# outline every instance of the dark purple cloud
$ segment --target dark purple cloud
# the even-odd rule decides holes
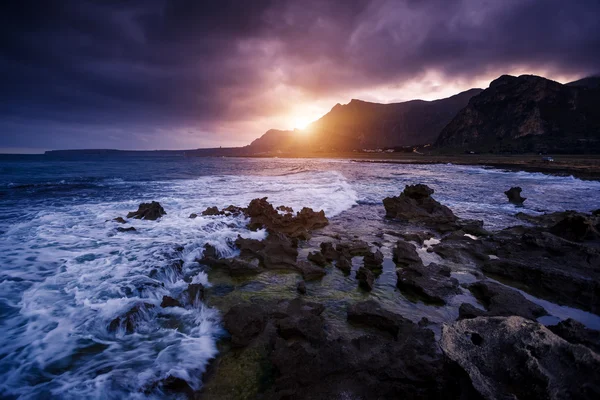
[[[422,82],[430,72],[448,81],[474,82],[478,79],[516,70],[546,71],[555,76],[585,75],[600,72],[600,3],[596,0],[507,0],[421,1],[349,0],[327,1],[316,0],[190,1],[100,1],[67,0],[9,2],[0,14],[0,64],[3,82],[0,89],[0,147],[78,148],[87,147],[131,148],[181,148],[244,144],[270,127],[261,124],[277,123],[301,103],[306,104],[360,93],[383,86],[403,88],[407,82]]]

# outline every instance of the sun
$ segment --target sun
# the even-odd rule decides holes
[[[304,115],[294,115],[289,119],[291,120],[291,124],[293,129],[299,129],[301,130],[306,128],[310,123],[314,121],[314,118],[310,116]]]

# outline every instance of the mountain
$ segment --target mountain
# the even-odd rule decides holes
[[[307,151],[328,150],[349,150],[365,148],[377,148],[407,146],[433,143],[444,126],[463,108],[468,104],[469,99],[483,90],[481,89],[472,89],[448,98],[432,101],[416,100],[398,103],[384,104],[367,102],[354,99],[345,105],[338,104],[332,108],[330,112],[311,124],[305,130],[288,131],[270,130],[250,144],[248,150],[255,153],[279,151],[286,152],[303,150]]]
[[[600,88],[577,83],[566,85],[540,77],[531,75],[515,76],[503,75],[491,83],[489,88],[472,98],[464,109],[460,111],[442,131],[434,147],[443,151],[465,150],[496,153],[516,152],[596,153],[600,151]]]
[[[584,87],[591,88],[596,88],[600,87],[600,75],[595,75],[597,76],[592,76],[581,79],[573,82],[567,83],[568,86]]]

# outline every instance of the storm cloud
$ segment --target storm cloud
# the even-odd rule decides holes
[[[355,97],[384,101],[442,97],[456,89],[465,90],[504,73],[541,73],[556,80],[584,77],[600,72],[600,3],[596,0],[563,1],[559,0],[423,0],[349,0],[157,1],[23,1],[7,3],[0,14],[0,67],[3,75],[0,91],[0,148],[121,148],[126,149],[187,148],[244,145],[270,128],[293,128],[288,124],[299,114],[318,116],[339,101],[344,103]]]

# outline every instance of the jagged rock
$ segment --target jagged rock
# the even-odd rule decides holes
[[[131,212],[127,214],[127,218],[132,218],[148,220],[156,220],[166,214],[163,208],[158,202],[153,201],[150,203],[144,203],[140,204],[137,211]]]
[[[131,232],[136,231],[136,228],[134,227],[122,228],[124,227],[118,227],[116,228],[118,232]]]
[[[362,266],[356,271],[356,278],[359,282],[359,286],[365,290],[370,291],[372,290],[374,283],[374,274],[368,269]]]
[[[198,262],[211,267],[220,269],[226,272],[231,276],[239,276],[256,274],[262,271],[261,270],[258,259],[250,257],[249,259],[239,258],[241,257],[227,258],[220,258],[214,246],[209,244],[205,244],[202,258]]]
[[[293,213],[293,209],[292,208],[287,206],[281,205],[276,208],[276,210],[281,211],[285,213]]]
[[[245,212],[245,209],[243,208],[232,205],[229,205],[221,211],[221,213],[227,216],[233,215],[235,216],[241,214]]]
[[[386,310],[378,303],[373,300],[366,301],[357,303],[349,307],[347,311],[347,317],[348,321],[376,328],[390,333],[396,339],[401,331],[410,330],[416,326],[413,322],[399,315]],[[433,332],[429,332],[433,337]]]
[[[209,207],[201,213],[201,215],[206,216],[213,216],[222,215],[222,212],[215,206],[211,207]]]
[[[600,354],[600,331],[587,328],[581,323],[569,318],[569,319],[562,321],[556,325],[548,327],[551,331],[571,343],[584,345],[599,354]]]
[[[321,252],[324,256],[328,262],[330,262],[338,259],[339,256],[337,251],[334,248],[333,243],[329,242],[323,242],[320,244]]]
[[[360,256],[364,256],[370,252],[370,246],[366,242],[358,240],[358,241],[339,243],[335,246],[338,253],[344,255],[348,257]]]
[[[442,349],[447,357],[458,364],[470,377],[474,388],[486,399],[597,399],[600,395],[600,383],[597,378],[600,370],[600,356],[583,346],[573,345],[562,339],[540,324],[520,317],[483,317],[461,320],[450,325],[444,325],[441,342]]]
[[[431,224],[437,227],[446,224],[451,224],[457,221],[457,218],[449,208],[434,200],[431,196],[435,191],[422,183],[416,185],[407,185],[402,193],[397,197],[388,197],[383,200],[384,206],[386,210],[386,217],[398,219],[404,221]]]
[[[562,219],[549,229],[549,232],[568,240],[580,242],[587,240],[591,240],[598,238],[599,234],[591,220],[582,215],[578,214],[579,215],[569,215]]]
[[[528,300],[519,292],[497,283],[486,281],[481,281],[468,286],[468,288],[479,302],[483,304],[487,311],[480,315],[493,316],[520,316],[528,319],[535,320],[539,317],[547,314],[544,308]]]
[[[204,301],[204,293],[205,289],[202,284],[198,283],[199,284],[189,284],[187,289],[182,292],[184,296],[187,300],[189,304],[193,304],[198,301]]]
[[[445,298],[459,293],[458,285],[458,281],[450,276],[450,268],[433,263],[426,266],[419,264],[412,264],[401,269],[397,270],[397,286],[400,290],[409,294],[415,295],[427,302],[441,304],[445,304]]]
[[[298,254],[297,245],[298,247],[297,239],[292,239],[285,235],[280,233],[270,233],[265,240],[261,241],[253,239],[247,239],[238,237],[235,242],[236,246],[240,249],[240,257],[244,259],[253,258],[258,259],[263,267],[269,269],[295,269]]]
[[[302,294],[306,294],[307,291],[305,281],[300,281],[297,285],[297,289],[298,293]]]
[[[315,280],[322,278],[326,273],[324,269],[320,267],[316,267],[313,263],[301,261],[297,263],[296,268],[302,275],[305,281]]]
[[[191,213],[189,217],[190,219],[194,219],[198,217],[199,216],[195,213]]]
[[[430,232],[406,232],[399,235],[407,241],[413,241],[419,244],[419,245],[423,245],[426,240],[430,239],[435,236]]]
[[[351,259],[346,257],[346,256],[341,255],[338,259],[335,264],[336,267],[342,271],[346,275],[350,274],[352,268],[352,264]]]
[[[324,255],[320,252],[314,251],[316,252],[310,252],[307,257],[307,259],[322,267],[328,266],[328,262]]]
[[[125,224],[127,221],[121,217],[117,217],[112,220],[114,221],[121,224]]]
[[[162,301],[160,306],[163,308],[172,307],[181,307],[181,303],[177,300],[169,296],[163,296]]]
[[[117,317],[110,322],[108,329],[109,331],[114,332],[120,329],[124,329],[127,334],[130,334],[134,332],[138,323],[140,319],[144,318],[144,314],[146,314],[148,310],[154,308],[153,304],[141,302],[138,302],[129,309],[126,313],[122,315]]]
[[[522,188],[520,187],[511,187],[510,189],[504,192],[510,202],[514,204],[521,205],[527,199],[522,197],[521,196]]]
[[[459,318],[457,319],[469,319],[478,317],[483,316],[487,316],[487,312],[486,310],[482,310],[469,303],[462,303],[459,308]]]
[[[245,346],[254,338],[262,332],[265,326],[266,316],[265,311],[261,308],[251,304],[234,305],[223,317],[224,328],[228,331],[231,337],[231,343],[235,346]]]
[[[372,271],[377,270],[381,270],[384,259],[383,253],[379,250],[374,251],[376,252],[370,252],[365,255],[363,259],[364,267]]]
[[[294,216],[293,214],[289,213],[282,215],[269,203],[266,198],[252,200],[246,210],[246,215],[250,218],[249,229],[257,230],[263,227],[272,232],[282,233],[293,238],[298,238],[306,240],[310,238],[309,231],[320,228],[328,225],[328,220],[325,216],[324,211],[316,212],[309,208],[304,208]]]
[[[401,266],[405,266],[416,263],[418,264],[422,264],[422,261],[413,245],[407,242],[400,240],[398,240],[393,250],[393,261]]]

